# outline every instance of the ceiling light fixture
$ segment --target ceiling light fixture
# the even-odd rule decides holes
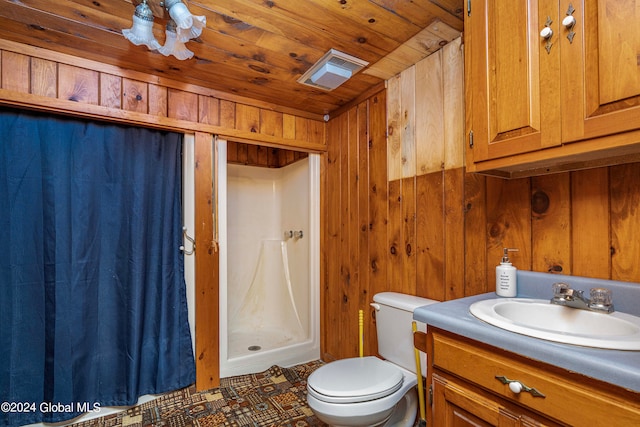
[[[156,40],[153,34],[154,13],[146,0],[133,0],[137,4],[133,17],[133,28],[122,30],[123,35],[131,42],[136,45],[145,45],[151,50],[156,50],[166,56],[172,55],[181,60],[191,59],[195,54],[185,47],[185,43],[192,39],[200,36],[206,24],[206,16],[193,16],[187,6],[180,0],[150,0],[148,1],[157,4],[169,14],[166,26],[166,38],[164,47]]]

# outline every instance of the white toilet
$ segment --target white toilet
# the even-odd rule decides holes
[[[378,352],[385,360],[373,356],[338,360],[327,364],[319,368],[310,375],[307,381],[307,402],[318,419],[333,427],[372,427],[376,426],[397,427],[413,426],[416,418],[418,403],[416,386],[417,382],[412,326],[413,310],[418,307],[435,303],[438,301],[392,292],[385,292],[374,295],[372,306],[376,309],[376,322],[378,345]],[[425,331],[425,325],[418,322],[418,329]],[[421,369],[425,373],[423,359]]]

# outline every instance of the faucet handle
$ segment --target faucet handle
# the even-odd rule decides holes
[[[590,301],[592,305],[603,306],[607,307],[612,305],[612,293],[610,289],[604,288],[592,288],[590,291]]]
[[[567,294],[570,288],[570,287],[567,283],[561,282],[555,282],[552,287],[554,295],[554,297],[559,298],[564,298]]]

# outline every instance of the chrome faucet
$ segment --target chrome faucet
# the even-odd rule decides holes
[[[582,290],[573,289],[566,283],[558,282],[553,284],[553,289],[554,295],[550,302],[557,305],[561,305],[573,308],[582,309],[606,313],[612,313],[614,309],[611,290],[604,288],[592,288],[590,291],[590,298],[586,298]]]

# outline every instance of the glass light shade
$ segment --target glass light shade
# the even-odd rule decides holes
[[[178,28],[189,29],[193,24],[193,18],[189,10],[186,5],[179,0],[167,0],[165,4],[170,16],[176,24]]]
[[[167,0],[164,4],[172,19],[176,23],[177,29],[178,39],[184,42],[197,37],[201,35],[203,27],[206,25],[206,16],[193,16],[185,4],[180,0]]]
[[[133,17],[133,25],[131,29],[123,29],[122,33],[129,41],[135,45],[145,45],[152,50],[158,50],[161,46],[155,38],[153,34],[153,14],[145,0],[136,7]]]
[[[166,56],[172,55],[181,60],[191,59],[194,55],[193,52],[186,48],[184,44],[177,36],[176,29],[176,25],[173,20],[169,20],[166,27],[166,36],[165,45],[160,48],[159,52]]]
[[[184,42],[198,37],[202,34],[202,30],[206,25],[206,16],[192,16],[192,25],[190,28],[186,29],[178,27],[177,30],[178,38]]]

